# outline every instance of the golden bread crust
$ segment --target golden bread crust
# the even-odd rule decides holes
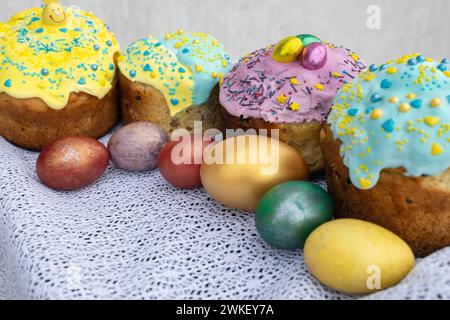
[[[117,83],[114,83],[112,89],[104,98],[100,99],[82,92],[71,93],[67,106],[61,110],[50,109],[40,98],[22,99],[16,99],[4,93],[0,93],[0,135],[12,143],[23,148],[33,150],[41,150],[53,142],[63,137],[79,135],[99,138],[107,133],[117,123],[119,115],[118,110],[118,92]]]
[[[203,121],[203,130],[218,127],[215,109],[212,109],[210,101],[199,106],[195,105],[191,106],[186,110],[171,117],[167,102],[163,94],[157,89],[150,85],[131,81],[119,71],[119,80],[121,92],[121,101],[122,113],[124,124],[141,121],[147,121],[156,124],[160,126],[170,133],[176,129],[183,128],[192,131],[194,127],[194,121]],[[218,99],[218,86],[211,93],[210,100]]]

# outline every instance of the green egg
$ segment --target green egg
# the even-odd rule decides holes
[[[256,210],[256,225],[258,232],[265,241],[270,245],[276,248],[293,250],[302,249],[308,237],[316,228],[332,219],[334,209],[332,200],[326,191],[320,187],[312,183],[303,181],[292,181],[277,186],[270,190],[261,200]]]
[[[300,39],[305,47],[312,43],[318,42],[321,43],[322,41],[317,37],[313,35],[309,34],[303,34],[295,36]]]

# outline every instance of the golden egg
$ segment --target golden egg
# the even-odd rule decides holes
[[[201,177],[204,188],[216,201],[231,208],[254,212],[260,199],[272,188],[284,182],[296,180],[308,180],[308,167],[302,156],[290,146],[277,140],[265,136],[247,135],[230,138],[211,146],[205,151],[204,160],[201,169]]]

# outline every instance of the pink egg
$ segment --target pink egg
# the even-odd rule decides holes
[[[302,52],[301,57],[301,63],[303,67],[309,70],[316,70],[322,68],[326,64],[327,60],[327,50],[326,46],[322,43],[314,42],[305,47]]]

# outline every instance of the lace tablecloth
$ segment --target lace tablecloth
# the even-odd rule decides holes
[[[253,214],[231,210],[216,203],[202,190],[190,191],[177,190],[166,184],[157,170],[150,173],[131,173],[118,170],[111,166],[97,183],[81,191],[69,193],[56,192],[41,185],[36,176],[35,164],[38,154],[18,149],[0,138],[0,298],[27,299],[103,299],[345,299],[354,298],[339,294],[320,285],[306,270],[301,251],[289,252],[272,249],[261,240],[256,231]],[[412,273],[398,286],[365,298],[383,299],[444,298],[450,299],[450,247],[420,261]],[[108,141],[109,135],[101,141]]]

